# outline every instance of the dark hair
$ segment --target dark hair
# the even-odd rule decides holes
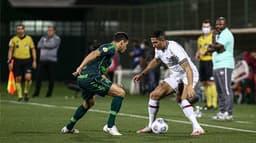
[[[55,32],[56,30],[56,26],[52,25],[49,25],[48,28],[52,28]]]
[[[24,30],[25,26],[26,25],[21,24],[17,24],[16,27],[17,28],[18,27],[22,27]]]
[[[203,24],[205,24],[209,23],[211,26],[211,21],[208,19],[207,19],[203,21]]]
[[[226,18],[224,17],[220,17],[216,20],[222,20],[226,21]]]
[[[127,41],[128,39],[128,34],[124,32],[119,32],[115,33],[113,37],[113,41],[120,42],[122,40]]]
[[[150,42],[149,41],[145,39],[144,41],[143,39],[143,44],[149,47],[150,46]]]
[[[163,31],[159,30],[157,31],[153,31],[155,32],[151,33],[150,38],[154,38],[161,39],[161,40],[165,39],[165,35]]]

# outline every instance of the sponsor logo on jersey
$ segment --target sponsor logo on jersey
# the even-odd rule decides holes
[[[26,43],[24,47],[26,48],[29,48],[29,45],[27,44]]]
[[[107,47],[103,47],[103,51],[106,52],[108,51],[108,48]]]
[[[166,58],[168,62],[168,66],[170,66],[170,67],[178,64],[179,62],[178,63],[179,59],[178,57],[174,55],[175,56],[168,57]]]

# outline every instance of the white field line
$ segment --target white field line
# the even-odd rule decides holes
[[[74,110],[78,107],[68,106],[61,106],[46,104],[30,102],[25,103],[11,100],[0,100],[0,102],[5,102],[9,103],[18,104],[30,105],[44,107],[53,108],[57,108],[70,109]],[[255,133],[256,133],[256,131],[255,130],[251,130],[236,128],[221,126],[217,125],[213,125],[204,123],[201,123],[199,124],[205,127],[215,128],[229,130],[242,132]],[[146,116],[138,115],[123,113],[118,113],[119,116],[123,116],[127,117],[143,119],[148,119],[148,117]],[[184,124],[191,124],[190,122],[186,121],[177,120],[169,119],[164,119],[170,122],[172,122]],[[91,109],[88,111],[100,113],[109,114],[109,111],[100,110],[96,109]]]

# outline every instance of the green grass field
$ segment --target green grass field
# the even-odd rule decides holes
[[[108,112],[110,107],[111,97],[97,97],[96,104],[91,111],[86,114],[78,123],[75,127],[80,130],[80,134],[61,134],[60,129],[68,122],[77,106],[81,104],[82,100],[80,97],[73,99],[74,92],[66,88],[63,83],[58,83],[56,86],[53,97],[49,98],[44,98],[45,89],[43,89],[41,96],[38,98],[32,98],[28,103],[20,102],[16,102],[16,96],[5,95],[5,85],[1,84],[0,117],[0,143],[87,143],[98,143],[102,142],[109,143],[188,143],[216,143],[220,142],[227,143],[256,143],[256,105],[235,105],[234,114],[234,121],[214,121],[210,119],[217,111],[203,111],[203,117],[199,119],[207,133],[201,136],[195,137],[190,136],[191,130],[192,132],[191,126],[181,110],[172,97],[167,97],[161,101],[158,117],[162,117],[169,120],[169,130],[167,134],[158,135],[156,134],[136,134],[135,131],[147,125],[147,107],[148,97],[139,95],[127,95],[123,103],[123,106],[117,119],[117,125],[123,136],[117,137],[111,136],[103,132],[102,129],[108,117]]]

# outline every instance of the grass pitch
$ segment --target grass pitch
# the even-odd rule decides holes
[[[32,98],[28,103],[20,102],[16,102],[16,96],[7,95],[5,91],[5,85],[1,84],[0,109],[0,142],[3,143],[62,143],[81,143],[85,142],[90,143],[149,143],[213,143],[221,142],[230,143],[255,143],[256,139],[256,105],[235,105],[234,112],[234,121],[214,121],[210,118],[219,111],[203,111],[203,117],[199,119],[206,131],[205,135],[194,137],[190,136],[192,129],[187,119],[172,97],[167,97],[162,100],[160,105],[160,109],[158,116],[168,120],[169,128],[168,133],[159,135],[155,134],[136,134],[136,130],[147,126],[147,110],[148,96],[136,95],[127,95],[123,103],[123,105],[117,120],[117,127],[124,136],[116,137],[103,133],[102,129],[108,118],[108,113],[112,97],[106,96],[105,98],[99,97],[96,100],[96,105],[77,123],[76,127],[80,130],[80,134],[61,134],[60,129],[68,122],[76,108],[82,101],[81,97],[73,98],[74,92],[67,89],[63,83],[57,83],[54,94],[51,98],[44,97],[45,91],[44,88],[39,98]],[[203,105],[202,103],[197,105]]]

